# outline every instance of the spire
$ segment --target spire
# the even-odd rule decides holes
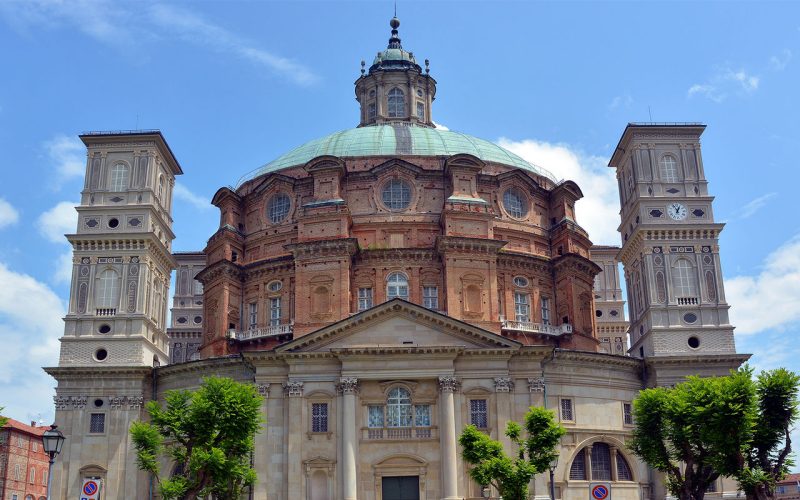
[[[395,16],[390,21],[390,27],[392,28],[391,35],[387,49],[402,49],[401,41],[398,35],[398,28],[400,24],[400,20],[396,16],[396,5],[395,8]]]

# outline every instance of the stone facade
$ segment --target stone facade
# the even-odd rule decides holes
[[[567,430],[553,478],[557,499],[586,499],[591,482],[610,482],[615,500],[665,498],[659,477],[626,450],[633,426],[631,403],[642,387],[674,384],[687,374],[720,375],[748,358],[735,353],[723,295],[716,237],[721,226],[713,223],[699,156],[699,127],[628,127],[611,163],[621,171],[623,248],[594,247],[576,218],[575,203],[584,195],[574,182],[562,180],[485,140],[433,128],[432,105],[437,83],[401,45],[395,18],[389,44],[354,84],[361,109],[358,127],[313,141],[271,162],[236,187],[219,189],[211,201],[220,211],[220,225],[202,252],[170,255],[170,188],[180,168],[159,133],[85,135],[89,158],[78,233],[69,237],[75,249],[75,274],[60,367],[46,369],[58,380],[56,421],[70,439],[53,475],[57,499],[75,494],[83,477],[98,477],[106,498],[147,498],[149,479],[137,471],[128,433],[131,420],[144,418],[143,401],[163,400],[168,389],[195,389],[205,375],[222,375],[255,385],[264,399],[265,424],[257,436],[253,461],[259,477],[250,498],[291,500],[300,499],[387,500],[402,490],[408,499],[470,499],[482,496],[459,457],[457,437],[470,423],[509,446],[504,430],[508,420],[521,420],[531,405],[550,407]],[[694,254],[693,268],[711,272],[714,296],[663,291],[657,278],[664,254]],[[679,137],[682,159],[696,167],[688,181],[666,187],[647,177],[626,178],[626,165],[641,169],[642,151],[673,150]],[[671,188],[693,199],[689,208],[700,220],[689,225],[644,225],[640,207],[669,209]],[[631,316],[637,330],[627,356],[618,257],[624,265]],[[164,319],[169,272],[179,267],[168,355]],[[544,500],[550,492],[544,473],[532,480],[531,497]],[[198,359],[179,351],[187,341],[200,343]],[[735,495],[735,485],[719,482],[717,497]],[[646,138],[656,149],[640,145],[633,160],[628,145]],[[690,311],[698,316],[691,328],[677,327]],[[660,308],[643,308],[646,291],[650,300],[663,300]],[[127,278],[117,280],[98,281],[106,270]],[[697,337],[701,348],[684,348],[690,336]],[[634,202],[633,190],[656,197]],[[119,296],[108,293],[108,281],[119,287]],[[117,165],[133,168],[124,177]]]
[[[0,431],[0,500],[45,500],[49,462],[49,456],[44,451],[42,444],[42,435],[47,428],[38,426],[33,421],[30,426],[11,419]]]

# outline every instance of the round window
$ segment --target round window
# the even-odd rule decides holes
[[[94,359],[97,361],[103,361],[107,359],[108,355],[107,350],[103,348],[100,348],[95,351],[94,355]]]
[[[283,193],[279,193],[271,197],[268,203],[267,211],[268,213],[268,217],[271,223],[276,224],[285,220],[288,215],[290,207],[290,197]]]
[[[102,399],[95,399],[94,402],[94,406],[98,408],[102,407],[104,403]]]
[[[523,218],[527,215],[528,209],[526,198],[523,192],[517,188],[510,188],[503,193],[503,206],[508,214],[512,217],[517,218]]]
[[[683,317],[684,322],[691,324],[696,322],[698,318],[696,314],[694,313],[685,313]]]
[[[700,341],[698,337],[694,336],[690,337],[687,342],[689,347],[693,349],[697,349],[700,345]]]
[[[405,209],[409,206],[411,198],[411,189],[408,183],[399,179],[392,179],[383,186],[381,198],[384,205],[391,210],[401,210]]]
[[[114,228],[118,227],[119,223],[119,220],[116,218],[112,218],[108,220],[108,225],[110,228]]]
[[[278,280],[274,281],[273,281],[268,284],[268,290],[271,292],[276,292],[281,290],[282,288],[282,282]]]
[[[514,277],[513,282],[515,286],[520,287],[527,287],[529,283],[527,278],[520,276],[516,276],[518,277]]]
[[[106,334],[110,332],[111,330],[111,326],[107,324],[103,324],[99,326],[98,331],[98,332],[102,334]]]

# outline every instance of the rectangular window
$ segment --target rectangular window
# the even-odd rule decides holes
[[[312,432],[328,432],[328,403],[312,403]]]
[[[358,311],[364,311],[373,307],[373,289],[369,287],[363,288],[358,288]]]
[[[573,407],[573,403],[572,399],[561,399],[560,401],[561,421],[575,421]]]
[[[541,309],[542,323],[545,325],[549,325],[551,320],[550,309],[550,299],[546,297],[541,297]]]
[[[515,320],[518,322],[526,323],[530,322],[530,298],[528,294],[520,292],[514,292],[515,306]]]
[[[422,102],[417,102],[417,116],[420,120],[424,120],[425,110],[425,106]]]
[[[20,481],[21,479],[21,471],[20,464],[15,464],[14,473],[14,477],[16,481]]]
[[[423,289],[423,307],[433,310],[438,310],[438,287],[434,286],[424,286]]]
[[[101,413],[91,413],[90,416],[90,426],[89,433],[104,433],[105,429],[105,414]]]
[[[35,469],[31,467],[29,477],[29,482],[33,484],[34,482],[35,484]]]
[[[431,423],[430,418],[430,405],[415,405],[415,420],[414,425],[417,427],[430,427]]]
[[[384,406],[370,405],[368,408],[368,427],[373,428],[384,428]]]
[[[368,104],[368,120],[372,120],[376,118],[376,102],[372,102]]]
[[[486,399],[473,399],[469,401],[470,407],[470,423],[480,429],[488,429],[488,407]]]
[[[249,303],[249,330],[253,330],[257,328],[258,304],[256,303]]]
[[[203,295],[203,286],[202,282],[198,281],[199,280],[194,280],[194,295]]]
[[[270,326],[279,326],[281,323],[281,297],[275,297],[270,299]]]
[[[632,403],[623,403],[623,421],[625,425],[633,425]]]

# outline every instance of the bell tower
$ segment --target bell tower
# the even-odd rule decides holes
[[[719,236],[724,224],[715,222],[701,155],[700,137],[706,126],[701,124],[631,124],[627,126],[608,166],[616,169],[621,203],[621,222],[619,229],[623,241],[619,256],[624,266],[630,317],[630,355],[643,358],[722,355],[735,354],[733,327],[729,321],[719,257]]]
[[[69,440],[53,471],[53,496],[59,498],[77,497],[83,479],[94,478],[109,486],[104,488],[106,498],[145,498],[147,494],[147,476],[138,471],[128,433],[132,421],[142,418],[144,402],[152,398],[152,368],[168,363],[168,340],[165,323],[171,271],[177,267],[170,248],[173,239],[171,209],[175,176],[183,172],[159,130],[129,132],[89,133],[79,136],[88,149],[85,182],[81,195],[76,233],[66,236],[73,248],[73,269],[70,296],[58,367],[45,370],[57,380],[55,421]]]

